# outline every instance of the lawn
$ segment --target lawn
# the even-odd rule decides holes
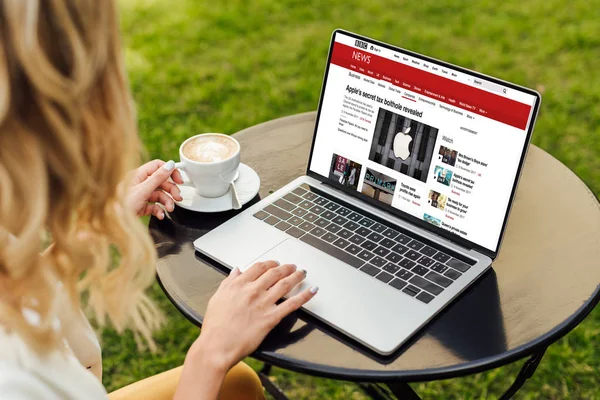
[[[150,157],[176,159],[178,145],[184,138],[199,132],[235,132],[252,125],[275,118],[316,109],[330,33],[339,26],[539,90],[544,100],[532,142],[556,157],[582,178],[596,195],[600,195],[600,73],[600,9],[597,2],[583,0],[567,2],[552,0],[462,2],[447,0],[410,2],[338,0],[323,2],[268,0],[211,2],[196,0],[121,0],[122,24],[129,76],[138,107],[140,132]],[[577,328],[550,348],[536,374],[519,393],[518,399],[600,399],[600,307]],[[113,390],[133,381],[181,364],[187,349],[198,333],[170,304],[156,285],[151,290],[169,318],[167,324],[156,336],[160,349],[156,354],[138,352],[131,335],[119,335],[107,328],[103,334],[105,385]],[[423,398],[496,399],[510,383],[521,366],[521,362],[488,372],[463,378],[413,385]],[[365,397],[354,384],[315,378],[275,369],[274,378],[292,399],[361,399]],[[260,364],[250,360],[252,367]]]

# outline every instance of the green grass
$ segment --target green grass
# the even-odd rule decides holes
[[[121,4],[124,39],[131,82],[138,106],[140,133],[151,157],[176,158],[178,143],[192,134],[210,131],[231,133],[266,120],[316,109],[330,32],[335,28],[342,27],[539,90],[544,99],[533,142],[559,159],[583,179],[596,195],[600,195],[600,8],[596,2],[583,0],[568,2],[552,0],[461,2],[448,0],[411,2],[338,0],[325,2],[267,0],[210,2],[195,0],[122,0]],[[518,395],[518,399],[600,399],[600,309],[596,309],[578,328],[550,347],[537,372]],[[154,296],[168,315],[168,323],[156,336],[161,350],[157,353],[138,352],[131,335],[118,335],[107,329],[103,335],[105,383],[109,390],[180,364],[187,348],[199,332],[170,305],[158,287],[153,287]],[[413,385],[424,398],[495,399],[509,385],[522,363],[463,378]],[[275,369],[275,379],[292,399],[361,399],[365,396],[353,384],[310,377]],[[249,361],[256,368],[260,363]]]

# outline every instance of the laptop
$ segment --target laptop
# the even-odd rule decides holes
[[[483,274],[497,257],[541,99],[536,91],[343,30],[335,30],[332,35],[306,173],[195,241],[194,246],[197,251],[231,269],[238,267],[242,272],[257,262],[271,260],[294,264],[307,271],[307,278],[287,295],[293,295],[309,286],[320,286],[319,294],[302,308],[306,312],[379,354],[388,355],[393,353]]]

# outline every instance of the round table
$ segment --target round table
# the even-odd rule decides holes
[[[546,347],[570,331],[586,317],[600,299],[600,206],[596,197],[576,175],[543,150],[531,144],[499,256],[489,271],[394,355],[388,358],[379,357],[352,343],[333,330],[301,312],[288,317],[274,330],[252,356],[269,364],[295,371],[324,377],[361,382],[392,383],[450,378],[491,369],[527,356],[532,356],[514,385],[514,392],[535,369]],[[192,241],[237,213],[233,211],[215,214],[199,214],[178,208],[163,221],[152,218],[149,226],[159,253],[157,273],[161,286],[174,305],[191,321],[200,326],[209,300],[225,275],[220,267],[195,253]],[[314,129],[316,113],[310,112],[263,123],[235,134],[242,147],[242,161],[256,170],[261,178],[260,196],[264,197],[305,172]]]

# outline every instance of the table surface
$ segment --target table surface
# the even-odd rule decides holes
[[[550,344],[575,327],[591,310],[600,299],[600,206],[596,197],[575,174],[547,153],[532,145],[529,151],[499,256],[489,271],[394,355],[382,358],[341,336],[332,329],[301,312],[288,317],[271,333],[253,356],[277,366],[301,372],[341,379],[366,381],[423,380],[447,378],[485,370],[516,360]],[[209,261],[195,254],[192,241],[234,215],[234,211],[216,214],[198,214],[178,208],[163,222],[153,218],[149,225],[159,253],[157,272],[160,285],[176,307],[195,324],[200,325],[209,300],[224,277],[223,272]],[[264,197],[305,172],[315,121],[315,113],[311,112],[274,120],[243,130],[235,135],[242,145],[242,161],[255,169],[261,178],[260,196]]]

